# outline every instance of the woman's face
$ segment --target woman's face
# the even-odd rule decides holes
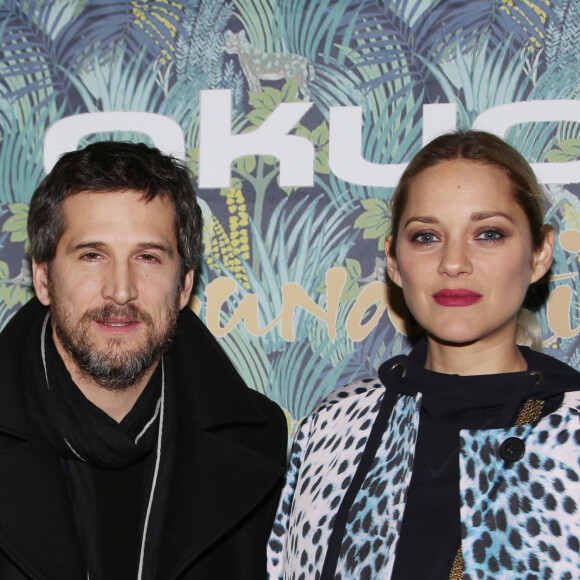
[[[386,246],[389,277],[402,288],[409,309],[431,338],[445,343],[464,344],[482,340],[515,342],[516,318],[530,284],[543,276],[551,265],[553,246],[553,234],[548,235],[542,249],[533,250],[529,222],[523,210],[513,198],[511,181],[500,168],[482,163],[460,160],[442,162],[423,171],[411,183],[405,208],[401,217],[395,258],[389,256],[389,239]]]

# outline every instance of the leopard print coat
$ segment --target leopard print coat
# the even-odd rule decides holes
[[[558,410],[543,418],[535,425],[476,431],[461,431],[460,468],[461,521],[464,580],[535,579],[570,580],[580,578],[580,392],[568,392]],[[385,387],[377,378],[353,383],[332,393],[302,424],[295,439],[285,486],[269,544],[268,561],[270,578],[307,580],[319,578],[336,512],[355,472],[385,392]],[[390,579],[407,493],[411,478],[421,399],[401,394],[396,402],[378,452],[349,513],[335,576],[341,579]],[[525,455],[519,460],[507,464],[500,452],[501,445],[507,438],[516,438],[525,445]]]

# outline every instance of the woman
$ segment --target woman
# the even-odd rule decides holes
[[[555,359],[516,344],[518,315],[530,286],[546,275],[553,259],[554,233],[544,224],[542,195],[532,170],[519,153],[496,136],[470,131],[441,136],[426,146],[409,164],[392,199],[392,236],[385,242],[389,280],[401,287],[410,312],[426,332],[409,355],[397,356],[379,367],[378,378],[359,381],[333,392],[303,423],[296,438],[284,492],[268,550],[271,578],[379,578],[383,579],[580,578],[579,373]]]

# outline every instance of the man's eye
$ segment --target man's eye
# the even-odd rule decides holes
[[[153,262],[158,261],[156,257],[150,254],[142,254],[140,257],[140,259],[146,262]]]
[[[101,257],[100,254],[99,254],[95,252],[90,252],[83,254],[82,259],[89,260],[89,261],[98,259]]]

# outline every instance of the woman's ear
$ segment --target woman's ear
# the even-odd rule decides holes
[[[548,271],[552,263],[555,243],[555,236],[553,230],[546,231],[542,245],[539,250],[535,251],[533,259],[532,270],[532,274],[530,283],[533,283],[541,279]]]
[[[392,242],[392,236],[388,236],[385,241],[385,248],[387,271],[388,275],[392,282],[394,282],[397,286],[402,287],[401,278],[396,258],[390,254],[390,250]]]

